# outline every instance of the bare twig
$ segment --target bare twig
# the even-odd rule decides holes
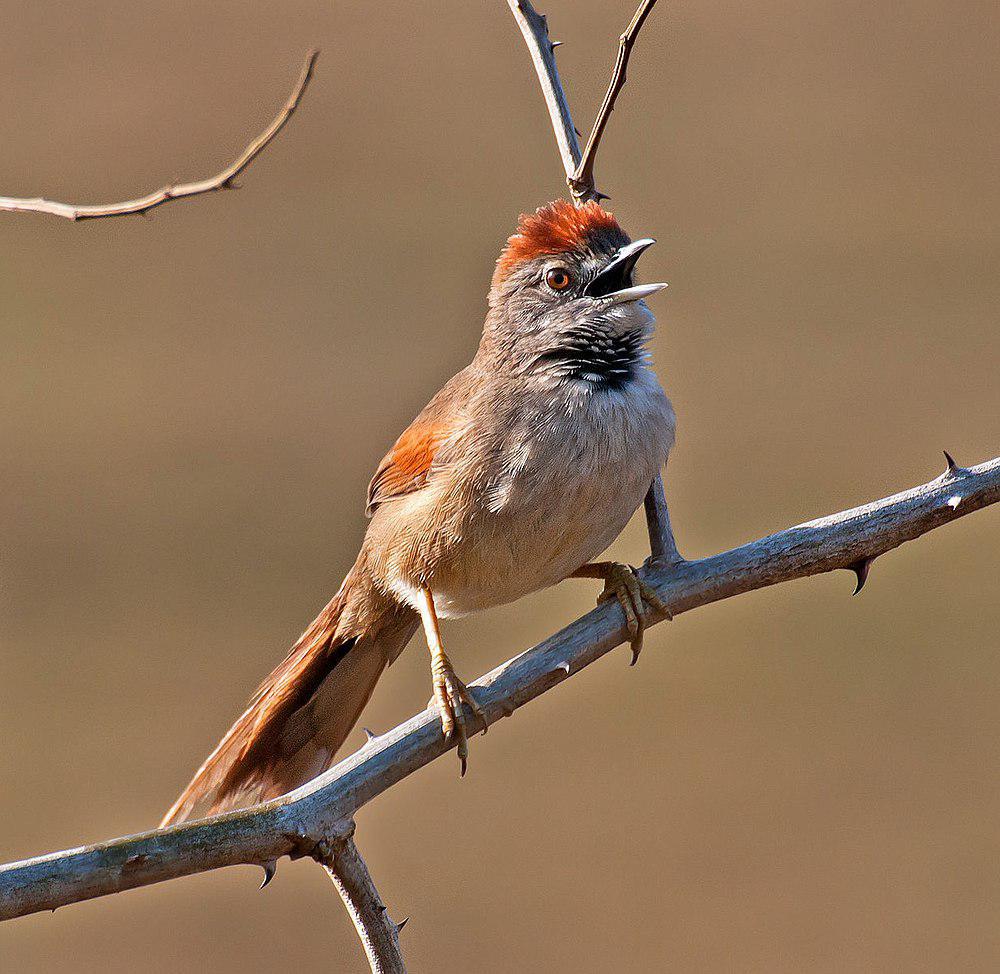
[[[335,881],[361,938],[373,972],[404,971],[398,940],[398,927],[389,920],[366,867],[352,839],[353,821],[346,832],[341,817],[331,824],[324,815],[328,829],[281,829],[278,852],[266,841],[258,845],[259,836],[247,837],[254,854],[242,861],[255,861],[265,868],[265,886],[274,875],[275,861],[279,854],[310,854],[324,865]],[[529,0],[507,0],[527,44],[546,100],[568,184],[576,204],[603,198],[594,185],[593,171],[597,148],[617,96],[625,80],[626,65],[635,38],[655,0],[645,1],[620,39],[619,53],[610,86],[583,155],[552,54],[556,45],[549,41],[546,19],[535,11]],[[274,123],[229,168],[210,180],[163,189],[141,199],[105,206],[77,206],[40,200],[0,199],[0,209],[43,212],[75,220],[145,212],[169,200],[232,187],[234,179],[278,133],[296,107],[310,79],[316,55],[312,53],[294,94]],[[661,479],[658,475],[645,501],[652,553],[650,565],[676,564],[681,561],[672,537]],[[126,850],[118,880],[136,885],[157,880],[149,875],[150,855]],[[120,842],[88,850],[96,856],[95,865],[108,853],[117,858]],[[214,865],[220,865],[218,847],[207,848],[196,840]],[[237,813],[232,826],[240,833],[245,813]],[[110,890],[91,887],[83,896],[99,895]],[[170,831],[144,837],[156,843],[158,835],[175,834]],[[323,837],[333,834],[342,836],[334,841]]]
[[[145,196],[117,203],[93,205],[80,205],[51,201],[39,198],[31,199],[0,197],[0,210],[41,213],[76,221],[145,213],[167,202],[223,190],[236,188],[235,180],[256,158],[278,134],[297,108],[312,77],[319,52],[315,50],[308,55],[300,77],[291,96],[271,124],[251,142],[236,160],[218,174],[205,180],[164,187]]]
[[[618,54],[608,89],[591,131],[579,165],[568,181],[574,196],[578,198],[608,198],[596,190],[594,179],[594,163],[603,133],[618,96],[626,81],[627,66],[636,38],[657,0],[643,0],[625,31],[620,35]]]
[[[313,854],[315,859],[323,865],[336,886],[359,934],[373,974],[407,974],[399,941],[399,932],[407,921],[397,924],[389,916],[362,857],[353,841],[353,826],[350,832],[332,840],[320,842]]]
[[[314,855],[321,842],[348,833],[357,809],[454,746],[442,737],[437,710],[429,708],[382,736],[371,738],[362,748],[301,789],[253,808],[0,867],[0,919],[7,919],[227,865],[270,863],[284,855]],[[706,559],[683,562],[671,568],[652,562],[641,573],[675,614],[759,588],[838,569],[851,569],[931,530],[1000,501],[1000,461],[999,457],[969,469],[955,466],[931,482],[863,506],[803,524]],[[536,647],[512,659],[472,685],[489,723],[494,723],[576,673],[627,639],[623,613],[617,603],[608,601]]]
[[[506,0],[527,45],[549,113],[551,123],[557,142],[567,181],[572,177],[581,159],[581,152],[576,131],[557,69],[554,56],[555,45],[549,38],[546,17],[536,11],[529,0]]]
[[[628,61],[636,39],[656,0],[643,0],[626,29],[620,36],[618,54],[606,94],[587,142],[585,150],[581,153],[575,129],[555,63],[553,43],[549,39],[546,17],[536,11],[529,0],[508,0],[508,4],[527,44],[549,112],[571,194],[576,203],[609,198],[595,188],[594,163],[603,133],[618,96],[625,83]]]
[[[665,497],[662,475],[658,474],[648,491],[644,501],[644,506],[651,551],[650,562],[657,562],[665,567],[675,565],[684,561],[677,548],[673,533],[668,509]]]

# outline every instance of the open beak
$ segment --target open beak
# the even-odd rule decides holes
[[[656,241],[652,237],[636,241],[621,248],[618,252],[586,287],[584,291],[585,296],[604,299],[608,304],[614,304],[638,301],[667,288],[667,283],[632,285],[634,267],[641,254]]]

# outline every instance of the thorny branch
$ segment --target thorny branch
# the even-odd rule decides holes
[[[438,713],[431,707],[381,736],[371,738],[366,745],[305,786],[281,798],[247,809],[0,867],[0,921],[186,875],[237,864],[269,865],[282,856],[315,856],[322,843],[350,834],[356,810],[454,746],[441,736]],[[676,615],[697,607],[774,584],[839,569],[852,570],[931,530],[1000,501],[1000,461],[999,457],[969,469],[954,465],[929,483],[848,511],[811,521],[708,558],[667,566],[650,561],[640,573]],[[490,725],[564,681],[627,640],[623,614],[616,602],[606,602],[534,648],[514,657],[472,685]]]
[[[406,925],[407,918],[397,924],[390,917],[379,895],[365,863],[353,840],[353,822],[350,831],[341,836],[320,842],[312,856],[326,869],[342,898],[360,937],[373,974],[406,974],[405,967],[399,941],[399,931]]]
[[[601,138],[618,95],[625,82],[627,65],[635,40],[656,0],[643,0],[628,26],[619,39],[619,50],[609,86],[583,153],[556,66],[554,52],[558,42],[552,42],[548,36],[547,19],[536,11],[529,0],[508,0],[508,5],[525,40],[546,102],[570,192],[575,203],[580,205],[589,200],[600,201],[607,196],[596,189],[594,178],[594,165]],[[653,559],[663,564],[676,564],[682,561],[674,540],[663,488],[662,477],[658,474],[645,499],[645,509]],[[345,901],[363,943],[373,972],[403,968],[398,941],[372,940],[369,935],[370,928],[383,929],[379,916],[366,915],[363,908],[359,914],[345,895]],[[336,870],[338,864],[336,859],[327,867],[344,896],[343,882],[338,880]],[[363,861],[355,848],[359,864],[364,867]]]
[[[353,819],[346,828],[342,818],[323,823],[306,838],[301,830],[283,830],[285,841],[294,835],[292,848],[283,848],[281,853],[248,858],[265,868],[264,886],[273,878],[277,855],[288,853],[309,854],[323,864],[335,882],[359,934],[373,972],[405,972],[398,939],[399,928],[388,917],[361,856],[353,841]],[[552,55],[556,45],[548,40],[546,20],[534,10],[529,0],[507,0],[530,51],[549,111],[571,193],[576,203],[607,198],[595,189],[593,172],[597,148],[617,96],[625,80],[625,70],[634,39],[656,0],[644,0],[620,41],[619,52],[609,88],[582,156],[578,138]],[[233,181],[280,131],[298,104],[310,80],[317,53],[311,53],[296,90],[273,124],[227,169],[210,180],[166,188],[139,199],[105,206],[78,206],[47,201],[0,198],[0,209],[49,213],[74,220],[145,212],[170,200],[233,187]],[[673,540],[661,479],[658,475],[645,501],[653,557],[660,565],[682,561]],[[131,875],[145,869],[147,854],[127,855],[120,868]],[[3,915],[5,898],[0,901],[0,919]],[[219,850],[207,850],[212,861]]]
[[[199,181],[167,186],[139,198],[111,204],[80,205],[46,200],[41,198],[27,199],[0,197],[0,210],[42,213],[77,221],[146,213],[162,204],[175,200],[236,188],[236,179],[276,137],[296,110],[312,78],[319,51],[315,50],[309,53],[292,94],[270,125],[247,146],[237,159],[215,176]]]
[[[406,974],[398,938],[402,925],[391,921],[354,841],[354,815],[362,805],[454,746],[442,737],[437,713],[431,707],[381,737],[371,736],[363,748],[296,792],[252,808],[0,867],[0,920],[233,864],[257,864],[265,870],[264,886],[274,875],[278,857],[311,855],[328,871],[341,894],[375,974]],[[1000,458],[965,470],[948,455],[946,473],[930,483],[859,508],[804,524],[701,561],[684,561],[676,548],[659,475],[644,501],[652,554],[641,572],[674,614],[783,581],[838,569],[854,571],[859,592],[876,557],[945,523],[1000,500]],[[495,669],[474,684],[488,724],[495,722],[620,645],[627,636],[619,608],[607,602],[536,647]],[[643,0],[622,36],[610,84],[582,154],[558,74],[545,20],[527,0],[507,0],[526,42],[546,101],[571,194],[576,204],[607,197],[595,187],[594,164],[603,133],[623,85],[634,41],[656,0]],[[310,80],[317,53],[311,53],[291,99],[269,128],[227,169],[212,179],[165,189],[141,199],[100,207],[0,198],[0,209],[45,212],[75,220],[144,212],[167,201],[227,188],[277,134],[296,108]]]

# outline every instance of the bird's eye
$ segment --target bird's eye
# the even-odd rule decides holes
[[[572,279],[569,271],[562,267],[557,267],[549,269],[546,273],[545,280],[547,285],[554,291],[564,291],[570,284]]]

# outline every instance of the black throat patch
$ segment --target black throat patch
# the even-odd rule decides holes
[[[565,337],[559,346],[544,353],[537,359],[537,366],[548,375],[587,382],[596,388],[607,389],[621,388],[633,378],[645,352],[645,335],[638,330],[620,334],[597,328],[579,327]]]

